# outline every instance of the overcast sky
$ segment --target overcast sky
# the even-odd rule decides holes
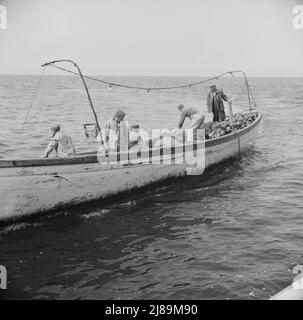
[[[295,30],[292,25],[294,4],[303,4],[303,0],[292,1],[282,0],[235,0],[231,1],[221,0],[86,0],[0,0],[0,4],[7,6],[8,22],[7,30],[0,30],[0,74],[40,74],[40,65],[45,61],[63,58],[74,59],[82,68],[84,73],[95,75],[126,75],[209,76],[233,69],[244,69],[249,76],[303,76],[303,30]],[[48,73],[54,72],[49,69]]]

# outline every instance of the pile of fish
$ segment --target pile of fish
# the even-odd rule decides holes
[[[226,117],[226,119],[222,122],[214,123],[211,128],[211,130],[207,133],[206,131],[206,137],[207,139],[211,139],[219,137],[235,132],[244,128],[251,124],[256,118],[256,114],[246,114],[236,113],[232,118]]]

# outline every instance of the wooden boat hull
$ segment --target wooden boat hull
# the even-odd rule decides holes
[[[9,221],[27,217],[31,215],[69,207],[94,200],[103,199],[146,186],[153,183],[173,177],[182,176],[188,174],[188,166],[184,163],[176,163],[166,164],[161,161],[157,164],[143,163],[134,163],[130,165],[104,166],[99,163],[96,154],[72,158],[62,159],[7,160],[0,160],[0,221]],[[211,140],[207,140],[199,146],[205,148],[205,168],[237,155],[251,147],[257,135],[261,120],[261,114],[250,126],[235,133]],[[199,168],[196,173],[202,173],[204,168]]]

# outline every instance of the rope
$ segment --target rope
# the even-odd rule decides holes
[[[256,108],[257,105],[253,95],[251,91],[251,87],[247,84],[248,91],[251,97],[255,108]]]
[[[246,94],[245,90],[235,77],[233,73],[231,73],[232,76],[234,80],[241,90],[243,94]]]
[[[222,77],[225,75],[234,73],[240,71],[230,71],[208,79],[200,81],[182,85],[163,87],[145,87],[137,86],[125,85],[120,83],[116,83],[110,82],[100,79],[85,75],[83,75],[83,77],[91,80],[96,81],[109,86],[110,87],[120,87],[130,89],[144,90],[148,92],[152,91],[161,90],[166,90],[179,89],[190,88],[193,86],[200,85],[204,83],[206,83],[213,80],[218,80],[218,78]],[[48,64],[51,66],[60,70],[79,76],[79,74],[78,73],[71,70],[60,67],[53,64]]]
[[[247,88],[249,97],[251,98],[255,109],[256,108],[256,104],[257,105],[253,95],[252,96],[251,88],[248,83],[246,80],[246,82]],[[243,94],[246,94],[245,90],[242,86],[237,80],[234,75],[233,72],[230,72],[230,73],[232,76],[234,80],[240,88]]]
[[[22,127],[19,133],[19,138],[21,138],[25,125],[26,124],[31,110],[33,106],[34,100],[36,99],[40,86],[45,70],[45,67],[44,67],[41,73],[36,90],[31,101],[31,103],[27,113],[24,121],[22,125]]]
[[[244,72],[240,70],[236,70],[234,71],[229,71],[214,77],[209,78],[205,80],[200,81],[182,85],[163,87],[146,87],[138,86],[126,85],[119,83],[108,82],[108,81],[85,75],[82,77],[89,79],[106,85],[110,88],[114,86],[123,88],[140,90],[144,90],[148,92],[153,91],[167,90],[180,89],[190,88],[193,86],[200,85],[209,82],[213,80],[217,80],[222,77],[226,75],[230,74],[239,86],[244,95],[246,94],[245,89],[239,83],[235,78],[234,73],[239,73],[243,74],[247,78]],[[71,74],[79,76],[79,73],[73,71],[56,65],[53,63],[48,63],[48,65]],[[251,98],[255,109],[256,107],[256,102],[252,94],[251,89],[247,81],[246,84],[249,98]]]
[[[238,146],[238,150],[239,156],[241,156],[241,152],[240,139],[238,131],[237,133]]]
[[[180,89],[190,88],[193,86],[200,85],[209,82],[213,80],[218,80],[222,77],[226,75],[230,74],[238,85],[243,93],[245,93],[244,88],[238,82],[234,76],[234,73],[241,73],[245,78],[245,84],[246,84],[249,103],[250,109],[251,111],[251,99],[256,110],[256,102],[252,94],[251,89],[248,83],[246,75],[243,71],[239,70],[235,70],[226,72],[214,77],[209,78],[205,80],[200,81],[186,84],[182,85],[163,87],[147,87],[127,85],[119,83],[108,82],[104,80],[89,76],[81,74],[65,68],[55,65],[55,63],[60,62],[66,61],[73,62],[68,60],[58,60],[47,63],[41,66],[51,66],[55,68],[77,76],[95,81],[106,85],[110,88],[113,86],[118,87],[125,88],[129,89],[144,90],[148,92],[152,91]]]

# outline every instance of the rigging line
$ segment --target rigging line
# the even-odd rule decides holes
[[[251,87],[248,82],[246,76],[245,79],[245,83],[247,87],[248,94],[252,100],[255,108],[256,108],[257,105],[254,97],[252,93]],[[232,72],[231,74],[235,81],[237,81]],[[242,88],[241,84],[238,85]],[[243,87],[243,89],[245,93],[245,89]]]
[[[31,110],[33,106],[34,100],[36,99],[40,86],[45,70],[45,67],[44,67],[41,73],[35,92],[31,101],[31,103],[27,113],[24,121],[22,125],[22,127],[19,133],[19,138],[21,138],[25,125],[26,124]]]
[[[235,77],[233,73],[231,73],[232,76],[234,80],[241,90],[242,91],[242,95],[241,96],[247,95],[246,94],[245,90],[244,85],[243,87]],[[247,87],[248,93],[250,96],[253,102],[255,109],[256,107],[256,103],[254,98],[251,92],[251,90],[250,86],[247,81],[246,84],[247,82]]]
[[[241,72],[239,71],[229,71],[214,77],[204,80],[196,82],[183,85],[164,87],[145,87],[126,85],[110,82],[92,77],[91,76],[83,75],[83,77],[88,79],[102,83],[111,86],[126,88],[131,89],[144,90],[146,91],[167,90],[186,88],[189,88],[193,86],[198,85],[214,80],[218,80],[218,78],[222,77],[225,75],[230,74],[236,72]],[[72,74],[79,76],[79,74],[78,73],[68,69],[57,66],[53,64],[48,64],[53,67]]]
[[[256,106],[256,102],[251,90],[251,88],[248,84],[248,89],[251,97],[253,101],[255,108]]]
[[[234,80],[239,87],[243,93],[243,94],[247,94],[245,92],[245,90],[235,77],[233,73],[231,73],[232,76]]]

